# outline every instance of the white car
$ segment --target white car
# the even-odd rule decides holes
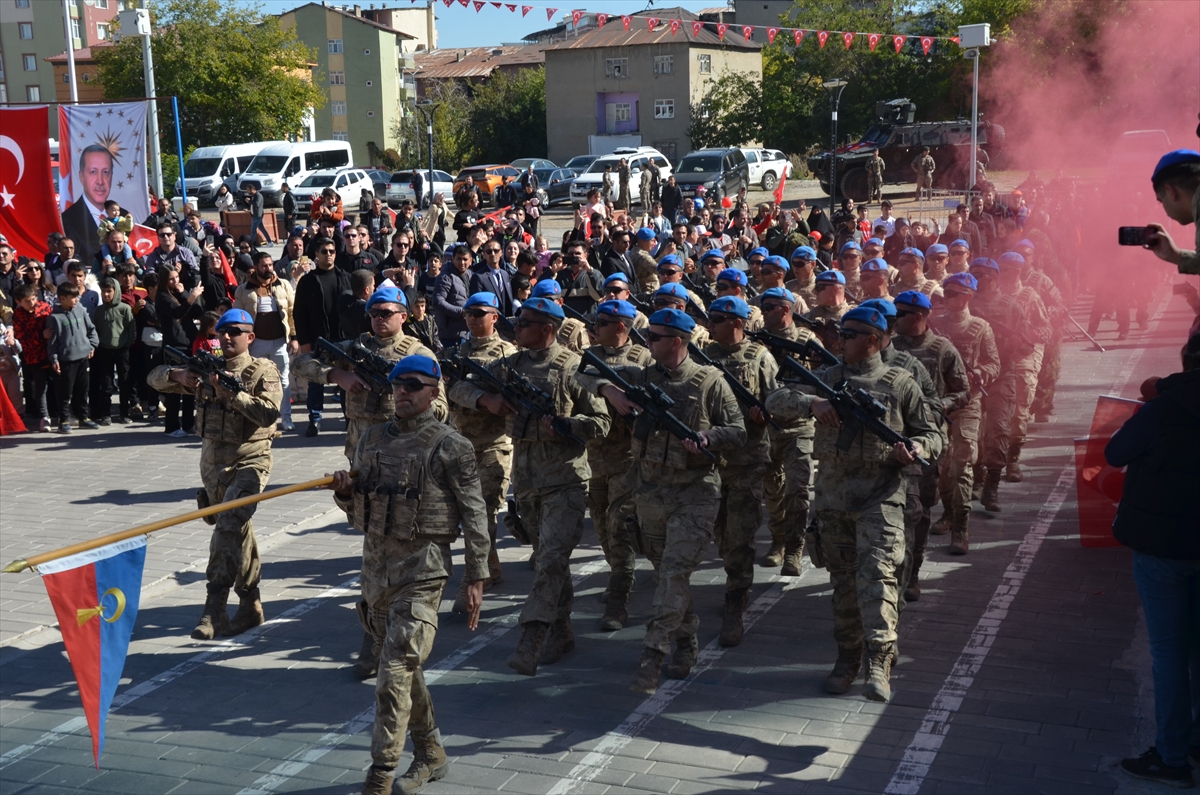
[[[586,202],[588,192],[593,188],[600,189],[603,183],[603,175],[606,166],[612,166],[612,192],[607,198],[616,201],[619,190],[617,183],[618,164],[621,159],[627,159],[630,165],[629,192],[631,203],[640,203],[639,195],[641,172],[648,162],[652,161],[657,165],[663,184],[672,173],[672,167],[669,160],[659,151],[651,147],[640,147],[636,148],[617,148],[612,154],[597,158],[589,167],[572,182],[570,189],[570,201],[575,204],[582,204]]]
[[[762,190],[769,191],[774,190],[782,178],[792,178],[792,166],[786,155],[779,150],[756,148],[743,148],[742,150],[747,160],[750,184],[760,186]]]
[[[394,209],[399,207],[403,200],[413,201],[414,193],[411,187],[412,170],[393,172],[386,193],[386,199],[388,206]],[[437,169],[433,170],[434,179],[432,193],[429,189],[429,169],[421,169],[421,173],[425,182],[423,204],[426,208],[433,194],[442,193],[448,203],[452,202],[453,196],[453,177],[448,173]]]
[[[314,196],[320,196],[325,188],[331,188],[337,192],[345,208],[358,208],[363,189],[367,191],[374,197],[374,187],[372,181],[363,170],[351,168],[318,170],[305,179],[292,191],[298,210],[307,213],[311,208]]]

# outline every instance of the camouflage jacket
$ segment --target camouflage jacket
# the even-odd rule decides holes
[[[496,445],[511,448],[511,440],[507,437],[506,420],[485,410],[478,409],[473,405],[467,406],[455,402],[451,393],[451,420],[456,429],[471,442],[477,450]],[[457,346],[456,352],[484,365],[517,352],[516,346],[500,338],[498,334],[494,333],[486,338],[469,337]]]
[[[631,423],[613,411],[609,411],[612,418],[610,429],[604,437],[590,440],[587,445],[588,458],[593,477],[618,474],[628,470],[631,460]],[[649,351],[639,345],[628,343],[620,349],[596,346],[590,349],[609,366],[618,369],[624,366],[645,367],[652,363]],[[590,393],[596,394],[595,385],[596,375],[577,371],[576,378]]]
[[[702,351],[711,359],[720,364],[757,398],[762,401],[777,388],[778,365],[766,345],[744,338],[739,344],[728,348],[715,341],[709,343]],[[750,407],[741,406],[746,434],[746,442],[739,449],[726,452],[723,457],[725,467],[752,467],[765,465],[769,447],[768,424],[759,424],[750,418]]]

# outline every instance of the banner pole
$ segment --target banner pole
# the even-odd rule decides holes
[[[184,206],[187,202],[186,181],[184,175],[184,151],[182,141],[179,113],[178,96],[171,96],[175,125],[179,171],[179,179],[181,187],[181,192]]]

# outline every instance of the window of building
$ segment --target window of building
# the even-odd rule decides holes
[[[3,59],[4,58],[0,57],[0,80],[4,79],[5,73],[4,75]],[[0,53],[0,56],[2,56],[2,53]]]
[[[32,85],[34,86],[26,86],[26,93],[27,101],[32,102],[41,102],[40,90],[40,86]]]
[[[652,146],[664,155],[669,161],[676,161],[678,157],[678,140],[653,141]]]
[[[707,54],[698,54],[699,72],[703,74],[710,74],[712,70],[711,55]]]
[[[375,116],[375,112],[372,110],[367,110],[366,113],[367,117],[371,118]]]
[[[347,111],[345,101],[331,101],[331,113],[335,116],[345,116]]]
[[[94,7],[98,9],[107,9],[109,6],[109,0],[94,0]]]
[[[664,56],[654,56],[654,74],[673,74],[673,55],[668,55]]]
[[[333,131],[332,136],[333,140],[340,141],[348,141],[348,131]]]
[[[606,58],[606,76],[618,78],[628,77],[628,72],[629,58]]]
[[[367,87],[371,87],[373,86],[373,82],[372,80],[368,80],[364,82]]]
[[[18,24],[19,38],[23,40],[33,40],[32,23],[23,22]]]
[[[92,79],[92,74],[88,72],[84,72],[82,75],[82,81],[85,83],[90,83]]]
[[[110,37],[110,25],[106,23],[97,23],[97,38],[100,40],[108,40]]]
[[[37,62],[36,55],[30,54],[22,54],[23,66],[24,71],[31,72],[36,71],[37,67]]]
[[[614,107],[615,113],[615,120],[619,122],[632,120],[632,107],[631,103],[615,103]]]
[[[73,39],[81,39],[80,21],[76,17],[70,20],[71,35]]]
[[[5,83],[0,83],[0,104],[7,103],[8,99],[7,87]]]
[[[69,73],[64,72],[62,76],[62,81],[65,85],[69,83]]]
[[[654,118],[659,119],[673,119],[675,116],[675,104],[673,99],[656,99],[654,102]]]
[[[26,8],[30,7],[30,0],[16,0],[16,7],[21,8]]]
[[[342,39],[329,39],[327,43],[328,53],[331,54],[339,54],[343,52],[343,43]]]
[[[341,71],[331,71],[329,74],[329,79],[330,85],[345,85],[345,74]]]
[[[371,51],[369,48],[365,49],[364,50],[364,56],[369,56],[371,55]]]

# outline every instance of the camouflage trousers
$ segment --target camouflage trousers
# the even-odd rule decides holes
[[[398,767],[408,730],[412,731],[414,742],[437,731],[431,696],[425,681],[422,667],[432,650],[438,623],[438,609],[446,582],[443,578],[405,583],[390,589],[382,610],[370,610],[369,629],[379,650],[374,727],[371,744],[371,754],[374,765],[390,769]]]
[[[764,478],[764,491],[768,512],[768,524],[773,544],[780,544],[788,551],[802,551],[810,506],[809,494],[813,477],[812,438],[791,437],[772,441],[771,446],[770,462]]]
[[[630,488],[627,484],[625,471],[620,473],[595,475],[589,481],[587,501],[595,530],[610,569],[608,587],[610,593],[628,594],[633,588],[636,556],[626,519],[635,512]]]
[[[206,571],[208,592],[226,591],[233,587],[240,598],[258,588],[261,578],[261,566],[252,519],[258,504],[253,504],[217,514],[210,542],[209,560]],[[202,462],[202,476],[209,503],[213,505],[261,493],[270,474],[254,467],[219,466],[212,462]]]
[[[949,444],[941,459],[938,485],[944,509],[953,516],[957,512],[970,512],[974,472],[974,464],[977,459],[982,412],[981,398],[977,396],[965,406],[950,415]]]
[[[1061,371],[1062,334],[1060,332],[1055,334],[1045,348],[1041,368],[1039,372],[1035,396],[1031,409],[1034,414],[1052,415],[1057,384]]]
[[[704,560],[718,511],[720,499],[719,491],[708,481],[672,490],[659,489],[649,484],[635,492],[635,503],[647,556],[659,575],[651,615],[643,642],[644,647],[669,654],[671,641],[695,638],[699,625],[690,591],[690,577]]]
[[[761,523],[761,504],[763,499],[766,468],[765,463],[755,466],[747,465],[722,467],[720,473],[720,502],[714,526],[714,533],[718,551],[723,561],[726,574],[726,590],[731,592],[748,589],[752,586],[755,554],[755,537]]]
[[[569,564],[571,555],[582,538],[586,499],[584,483],[542,491],[523,492],[516,495],[518,511],[528,532],[537,534],[539,540],[535,552],[536,571],[534,580],[520,615],[520,624],[536,621],[548,623],[569,620],[573,603],[573,592]]]
[[[1016,379],[1014,370],[1006,368],[1001,374],[988,388],[989,395],[983,399],[983,410],[981,447],[979,461],[986,470],[1002,470],[1006,464],[1011,435],[1011,425],[1016,403]]]
[[[896,641],[901,585],[896,577],[905,557],[904,514],[905,492],[903,486],[886,501],[855,512],[817,508],[823,551],[833,587],[834,637],[840,649],[854,650],[866,645],[869,652],[877,652]]]
[[[1015,365],[1016,385],[1016,398],[1010,432],[1010,444],[1024,445],[1026,439],[1027,427],[1031,417],[1031,408],[1035,398],[1040,370],[1043,362],[1044,345],[1034,345],[1034,353],[1017,361]]]
[[[868,197],[867,201],[874,202],[882,200],[882,181],[869,172],[867,177],[868,191]]]
[[[923,563],[931,524],[931,513],[939,498],[940,468],[944,455],[932,461],[932,465],[911,472],[905,471],[906,499],[904,513],[905,556],[897,575],[897,580],[902,591],[906,588],[914,571],[919,571]],[[902,613],[906,602],[900,599],[899,609]]]
[[[504,506],[509,487],[513,453],[513,449],[510,443],[474,446],[482,493],[487,510],[488,530],[494,548],[497,536],[497,526],[499,510]]]

